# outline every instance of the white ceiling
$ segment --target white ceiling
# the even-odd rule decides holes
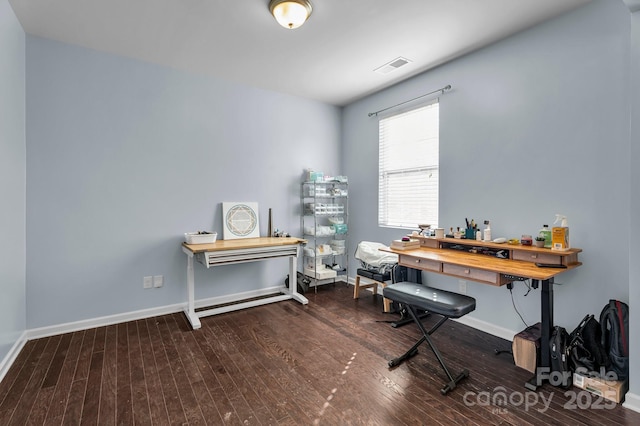
[[[314,8],[311,18],[301,28],[290,30],[280,27],[269,13],[267,0],[9,0],[25,31],[30,34],[197,73],[210,75],[252,86],[317,100],[336,105],[344,105],[457,57],[587,3],[592,0],[311,0]],[[372,70],[400,56],[410,59],[412,63],[388,75],[380,75]]]

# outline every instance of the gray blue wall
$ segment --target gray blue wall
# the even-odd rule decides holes
[[[25,143],[25,34],[7,0],[0,0],[0,198],[2,205],[0,209],[0,294],[0,366],[25,330],[26,324],[25,279],[25,184],[26,166]]]
[[[261,234],[267,234],[268,207],[273,209],[274,226],[299,235],[299,185],[305,167],[316,167],[328,173],[339,173],[340,109],[326,104],[242,86],[27,35],[27,257],[35,261],[27,262],[28,328],[35,328],[185,302],[186,257],[180,249],[184,231],[215,230],[222,239],[221,202],[226,201],[259,202]],[[259,282],[266,287],[284,284],[288,264],[285,258],[279,262],[260,262],[217,268],[214,273],[196,265],[196,298],[217,296],[254,289]],[[164,275],[164,288],[143,290],[142,279],[147,275]]]
[[[572,245],[584,249],[580,256],[584,266],[559,276],[555,289],[555,319],[557,324],[573,330],[586,313],[598,314],[610,297],[629,301],[631,261],[627,254],[635,222],[638,206],[632,211],[629,204],[631,182],[638,182],[637,171],[630,172],[629,105],[630,12],[621,1],[598,1],[491,46],[446,64],[346,107],[343,114],[343,143],[345,170],[352,184],[351,217],[358,219],[350,226],[352,239],[388,242],[407,231],[398,229],[381,229],[376,225],[377,197],[377,119],[366,114],[451,84],[453,89],[440,98],[440,158],[441,164],[440,227],[464,226],[464,217],[491,221],[493,237],[519,238],[523,234],[536,234],[543,224],[552,224],[556,212],[568,215]],[[477,299],[477,309],[470,317],[509,336],[525,327],[513,307],[508,289],[468,282],[468,293]],[[540,291],[534,291],[525,297],[526,288],[518,283],[513,292],[516,305],[527,323],[532,324],[540,319]],[[433,286],[457,290],[459,280],[438,275],[427,275],[427,281]],[[634,141],[634,158],[638,158],[637,137]]]

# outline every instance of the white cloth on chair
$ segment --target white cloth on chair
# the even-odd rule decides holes
[[[359,260],[365,269],[372,270],[382,270],[389,269],[398,262],[398,258],[397,254],[379,250],[382,248],[389,249],[389,247],[377,242],[361,241],[358,245],[355,254],[355,258]]]

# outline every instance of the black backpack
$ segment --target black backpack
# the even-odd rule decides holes
[[[558,386],[565,388],[571,387],[571,380],[568,379],[571,377],[571,371],[569,361],[569,341],[570,337],[565,328],[559,326],[555,326],[552,331],[550,343],[551,372],[558,373],[557,378],[562,378],[562,383]]]
[[[297,288],[297,292],[301,294],[304,294],[309,289],[309,285],[311,282],[310,278],[303,274],[299,272],[297,272],[296,276]],[[285,280],[285,284],[288,288],[289,286],[289,276],[288,274]]]
[[[601,344],[601,332],[600,325],[593,315],[587,314],[577,327],[570,335],[569,347],[570,361],[570,367],[574,372],[579,368],[583,374],[600,376],[601,367],[607,368],[609,362],[607,352]]]
[[[617,374],[617,380],[627,380],[629,372],[629,310],[628,305],[623,302],[616,300],[611,300],[603,309],[600,316],[601,336],[601,343],[608,355],[610,363],[610,370]]]

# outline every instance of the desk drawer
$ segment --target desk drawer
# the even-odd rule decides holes
[[[448,264],[443,264],[443,273],[460,277],[471,280],[485,282],[497,285],[501,285],[500,278],[500,274],[496,272],[481,270],[463,266]]]
[[[419,240],[421,241],[421,247],[435,248],[439,248],[439,241],[435,239],[427,238]]]
[[[441,263],[437,261],[404,255],[399,255],[399,264],[406,267],[428,271],[440,272],[440,267]]]
[[[513,250],[513,259],[518,260],[530,262],[542,263],[557,264],[562,264],[562,256],[549,253],[542,253],[530,251],[522,250]]]

